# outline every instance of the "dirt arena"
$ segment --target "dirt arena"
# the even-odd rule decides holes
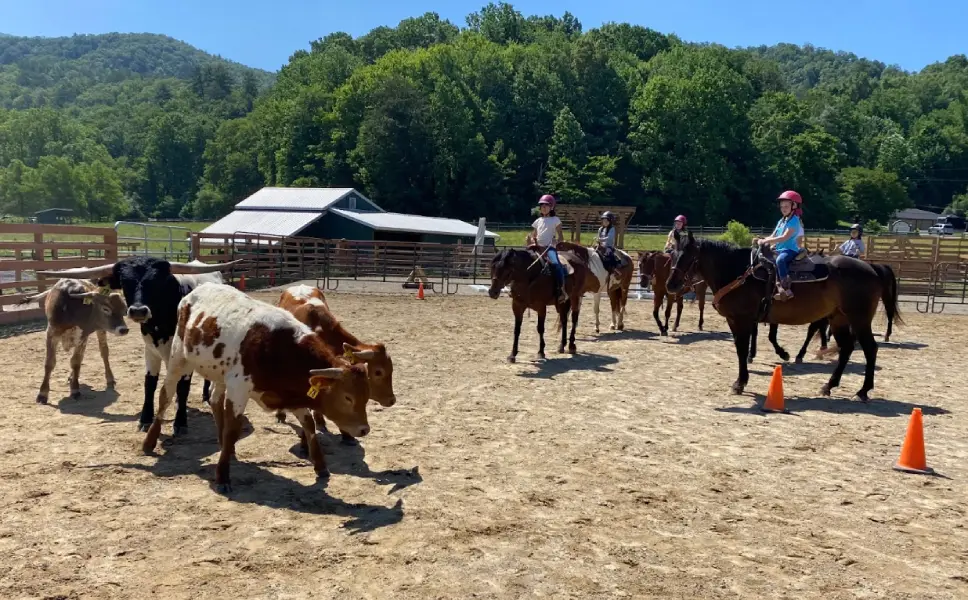
[[[328,293],[335,314],[364,339],[386,341],[395,360],[396,407],[370,406],[371,434],[356,448],[340,445],[336,436],[324,436],[332,478],[317,484],[310,462],[299,455],[295,431],[251,403],[228,498],[212,489],[217,451],[213,424],[197,376],[190,400],[188,436],[171,443],[169,420],[156,456],[144,456],[135,423],[143,396],[142,340],[137,333],[110,341],[118,392],[107,392],[96,343],[88,347],[79,402],[67,398],[68,355],[59,354],[48,407],[34,404],[45,360],[42,330],[0,339],[7,410],[0,414],[0,567],[0,598],[219,598],[792,598],[968,598],[968,426],[964,368],[968,316],[921,316],[908,303],[894,343],[881,345],[872,404],[849,401],[862,382],[862,354],[858,351],[833,399],[816,398],[833,365],[814,361],[784,367],[788,414],[765,416],[750,408],[763,399],[775,359],[763,327],[747,396],[730,395],[737,365],[726,323],[707,305],[705,334],[696,332],[697,308],[687,303],[680,333],[658,339],[649,301],[630,301],[626,332],[594,334],[591,302],[586,300],[580,324],[577,357],[557,355],[552,322],[547,363],[531,364],[537,345],[533,314],[524,324],[519,365],[506,364],[513,329],[509,298],[492,300],[483,295],[427,296]],[[928,461],[943,477],[908,475],[892,471],[913,406],[923,407]],[[795,355],[806,328],[781,328],[781,342]],[[257,293],[272,302],[279,293]]]

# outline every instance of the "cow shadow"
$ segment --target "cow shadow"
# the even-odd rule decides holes
[[[349,475],[362,478],[373,479],[378,485],[391,485],[388,495],[424,481],[423,480],[416,465],[411,469],[395,469],[383,471],[372,471],[365,460],[366,452],[362,441],[354,445],[343,444],[341,435],[327,430],[317,431],[317,441],[326,455],[327,466],[331,473]],[[298,440],[289,450],[291,454],[305,460],[309,460],[307,452],[303,450]],[[298,438],[301,428],[298,424],[286,422]]]
[[[261,462],[233,459],[231,466],[232,492],[224,495],[229,501],[242,504],[253,504],[275,509],[286,509],[305,514],[350,517],[342,526],[354,533],[363,533],[400,522],[403,517],[402,500],[398,500],[393,507],[345,502],[326,493],[327,481],[318,479],[308,486],[276,474],[265,467],[279,466],[312,468],[308,461],[273,461]],[[203,460],[219,453],[214,422],[212,415],[189,407],[189,434],[175,439],[163,435],[160,444],[164,451],[153,454],[154,462],[150,464],[127,463],[92,465],[93,468],[116,467],[147,472],[157,477],[168,478],[195,475],[206,480],[215,494],[215,464],[203,464]],[[243,427],[240,440],[252,434],[254,427],[243,416]]]
[[[880,417],[896,417],[909,416],[914,408],[921,408],[922,414],[931,416],[949,414],[949,410],[938,407],[920,404],[916,404],[880,398],[873,398],[868,402],[862,402],[845,397],[792,397],[784,399],[784,407],[792,417],[802,412],[815,411],[836,414],[864,414]],[[761,408],[765,401],[765,396],[757,393],[747,393],[754,401],[754,406],[739,406],[721,407],[713,410],[723,413],[765,415]]]
[[[120,395],[114,388],[107,388],[103,390],[95,390],[86,384],[80,384],[80,398],[74,399],[69,395],[62,398],[55,406],[64,415],[78,415],[101,420],[100,423],[107,423],[130,422],[138,419],[140,414],[119,414],[109,413],[105,410],[117,401]]]
[[[521,372],[516,375],[528,379],[552,379],[556,376],[572,371],[582,370],[596,372],[609,373],[613,370],[605,367],[618,363],[618,359],[611,356],[580,352],[574,355],[560,355],[554,350],[547,355],[554,357],[547,360],[531,363],[537,368],[533,372]]]

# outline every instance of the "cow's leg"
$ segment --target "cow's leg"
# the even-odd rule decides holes
[[[221,435],[222,431],[224,403],[224,387],[217,384],[216,383],[213,396],[214,400],[210,402],[214,421],[216,428],[216,435],[220,449],[222,441]]]
[[[57,345],[59,341],[58,336],[55,335],[52,329],[48,327],[46,334],[46,345],[45,374],[35,402],[42,404],[47,404],[48,400],[50,384],[50,378],[52,371],[56,365],[56,357]]]
[[[286,421],[286,414],[284,410],[277,410],[275,414],[276,421],[279,423],[285,423]]]
[[[190,373],[178,381],[176,389],[177,401],[177,405],[173,428],[173,436],[183,435],[187,433],[187,400],[190,390],[192,373]]]
[[[79,378],[80,369],[82,365],[88,339],[88,335],[82,334],[79,338],[74,348],[70,361],[71,370],[70,383],[70,395],[72,399],[80,399]]]
[[[248,397],[248,391],[244,385],[235,384],[226,386],[225,400],[222,415],[223,419],[221,433],[221,448],[215,476],[217,491],[224,494],[231,492],[230,477],[230,464],[231,458],[235,453],[235,445],[239,437],[241,429],[241,416],[244,412]]]
[[[539,336],[539,348],[536,357],[539,360],[546,360],[545,351],[545,341],[544,336],[547,312],[546,307],[541,307],[536,311],[537,315],[537,332]]]
[[[106,387],[109,389],[113,389],[117,384],[110,366],[109,357],[109,351],[107,337],[107,333],[101,329],[96,332],[99,349],[103,362],[105,371]]]
[[[325,418],[322,412],[317,411],[313,410],[312,414],[316,423],[317,431],[328,432]],[[283,416],[285,416],[284,410],[279,412],[283,412]]]
[[[164,415],[167,410],[172,398],[172,384],[186,374],[190,374],[190,368],[183,358],[172,358],[169,362],[165,381],[159,392],[158,409],[147,431],[143,444],[143,451],[148,454],[153,451],[160,434]]]
[[[769,340],[773,346],[776,354],[784,361],[788,361],[790,357],[787,351],[778,344],[777,334],[778,334],[778,324],[770,324],[769,333]]]
[[[210,391],[211,385],[211,381],[207,379],[204,379],[203,383],[202,396],[203,403],[210,404],[211,395]]]
[[[512,305],[514,318],[513,344],[511,354],[507,357],[508,362],[513,363],[516,361],[516,357],[518,353],[519,341],[523,319],[525,305],[515,302]]]
[[[154,347],[150,342],[146,342],[145,349],[145,356],[146,372],[144,386],[144,399],[142,411],[139,420],[139,431],[147,432],[152,424],[154,416],[154,396],[157,386],[162,363],[160,355],[156,351]]]
[[[306,409],[296,409],[291,411],[302,426],[301,443],[307,449],[309,458],[313,464],[316,474],[318,478],[328,478],[330,474],[327,467],[324,454],[318,442],[316,435],[316,425],[310,410]]]

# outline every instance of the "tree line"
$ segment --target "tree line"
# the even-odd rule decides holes
[[[235,203],[262,186],[355,187],[388,210],[429,215],[513,221],[527,219],[539,193],[554,193],[562,202],[637,206],[635,222],[667,222],[682,212],[695,224],[722,225],[731,219],[758,226],[776,222],[775,195],[792,187],[805,197],[805,225],[825,228],[853,221],[886,223],[897,210],[911,206],[963,214],[968,208],[968,60],[961,54],[913,73],[847,53],[793,45],[732,49],[713,44],[692,44],[638,25],[611,23],[586,31],[574,16],[525,16],[508,4],[498,2],[468,16],[462,28],[431,12],[357,37],[335,32],[294,53],[268,87],[257,71],[233,70],[220,61],[197,66],[184,78],[138,76],[93,84],[68,103],[0,112],[0,208],[16,215],[37,207],[70,205],[91,216],[135,215],[211,219],[227,213]],[[0,100],[6,78],[0,66]]]

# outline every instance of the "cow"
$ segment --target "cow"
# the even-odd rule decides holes
[[[160,258],[145,256],[132,256],[117,262],[96,267],[68,269],[60,271],[39,271],[37,275],[88,278],[96,281],[98,285],[121,290],[127,303],[127,317],[139,324],[145,344],[144,356],[146,372],[144,385],[145,396],[138,427],[138,431],[147,431],[151,424],[154,411],[154,396],[162,363],[167,362],[176,325],[178,303],[188,293],[203,282],[222,283],[220,271],[242,260],[210,265],[195,260],[190,263],[171,262]],[[190,390],[191,374],[177,384],[178,406],[175,418],[175,435],[187,433],[187,398]]]
[[[90,281],[68,278],[64,278],[56,282],[50,289],[22,300],[20,305],[36,301],[43,307],[47,320],[45,374],[35,402],[46,405],[48,401],[50,377],[56,362],[57,344],[61,343],[64,351],[73,351],[70,362],[71,370],[69,381],[71,399],[80,398],[79,374],[89,335],[95,332],[104,364],[106,382],[109,389],[114,388],[115,380],[110,366],[106,332],[124,336],[129,330],[124,319],[127,307],[120,293],[106,293]]]
[[[384,344],[365,344],[343,327],[330,311],[323,292],[316,287],[305,285],[294,285],[283,291],[277,303],[278,306],[290,312],[301,322],[307,325],[321,337],[331,351],[351,362],[363,362],[367,368],[372,399],[385,407],[392,407],[396,401],[392,384],[393,364]],[[341,431],[342,443],[349,445],[357,445],[357,441],[345,431]],[[326,430],[324,417],[320,414],[314,414],[315,421],[322,430]],[[280,411],[275,414],[279,422],[285,422],[285,412]]]
[[[220,493],[230,493],[229,462],[240,433],[240,419],[250,397],[267,411],[285,410],[293,413],[302,424],[305,434],[303,441],[318,477],[327,478],[329,474],[322,450],[317,440],[311,411],[319,411],[353,436],[362,437],[369,433],[366,406],[370,393],[366,367],[361,364],[348,364],[333,353],[316,333],[286,310],[252,298],[230,286],[205,282],[184,296],[177,307],[177,326],[172,342],[165,381],[159,394],[158,412],[142,443],[145,453],[153,452],[160,434],[163,416],[170,402],[171,383],[195,371],[213,382],[212,410],[219,436],[220,454],[216,470],[216,485]]]

